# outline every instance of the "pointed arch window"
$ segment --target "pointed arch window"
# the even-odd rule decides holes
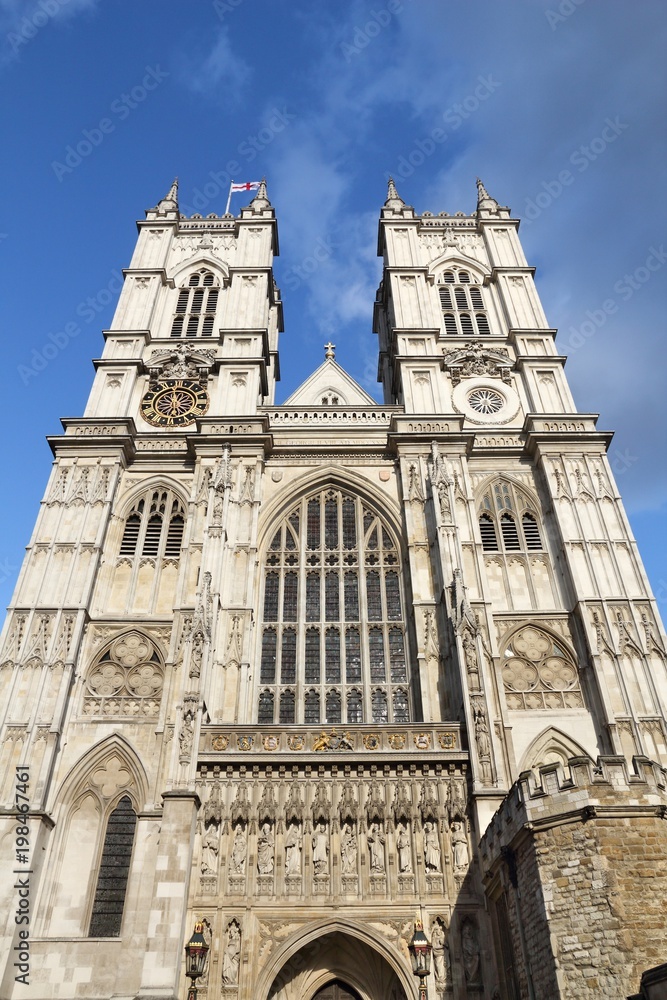
[[[190,275],[186,285],[179,289],[175,312],[172,322],[171,337],[211,337],[214,333],[214,325],[220,289],[215,276],[209,271],[202,269]]]
[[[479,525],[482,547],[485,552],[499,551],[512,552],[543,550],[543,546],[537,512],[534,504],[523,492],[507,482],[501,481],[489,485],[482,499],[479,512]]]
[[[137,819],[130,797],[125,795],[120,800],[108,818],[96,887],[88,935],[90,937],[116,937],[120,936],[125,901]]]
[[[297,503],[273,534],[266,556],[260,606],[263,610],[261,633],[258,711],[266,722],[269,714],[261,708],[267,691],[272,692],[282,721],[283,696],[288,689],[294,701],[294,720],[298,723],[358,723],[364,721],[409,721],[409,680],[399,550],[383,520],[360,499],[337,489],[326,489]]]
[[[119,552],[120,556],[149,556],[159,558],[163,557],[176,559],[180,556],[185,523],[184,509],[180,499],[169,489],[158,489],[136,501],[126,520]]]
[[[491,334],[487,311],[484,304],[483,292],[476,277],[467,270],[459,269],[443,271],[438,283],[438,290],[444,325],[446,335],[461,335],[467,337]]]

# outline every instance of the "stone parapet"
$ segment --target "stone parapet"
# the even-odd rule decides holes
[[[523,772],[510,790],[502,806],[495,814],[480,843],[483,862],[488,864],[530,823],[530,832],[569,822],[584,821],[600,816],[634,817],[640,814],[665,818],[667,814],[667,772],[659,765],[643,757],[634,757],[635,774],[630,773],[624,756],[604,756],[598,758],[597,765],[588,757],[576,757],[569,760],[571,778],[564,778],[561,765],[554,763],[540,767],[540,782],[531,771]]]
[[[587,998],[626,996],[635,990],[643,971],[657,964],[664,955],[664,898],[667,893],[667,776],[663,768],[644,757],[634,757],[634,774],[623,757],[605,756],[595,763],[585,756],[569,759],[570,778],[565,778],[559,764],[539,768],[539,782],[531,772],[524,772],[513,786],[480,842],[480,858],[499,948],[520,972],[506,974],[505,991],[518,997]]]

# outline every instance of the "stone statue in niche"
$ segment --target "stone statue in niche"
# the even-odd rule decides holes
[[[199,630],[192,636],[192,643],[191,658],[189,676],[193,678],[200,678],[202,664],[204,644],[204,635]]]
[[[202,850],[201,871],[202,875],[217,875],[218,865],[219,843],[219,829],[216,823],[212,823],[206,827],[202,843]]]
[[[446,939],[445,925],[441,919],[436,919],[431,930],[431,940],[433,951],[433,963],[436,982],[444,983],[451,981],[451,966],[448,943]]]
[[[325,824],[320,821],[316,825],[312,840],[313,852],[313,865],[315,875],[323,875],[328,874],[328,865],[329,843],[328,832]]]
[[[285,842],[285,870],[286,876],[297,876],[301,875],[301,861],[302,845],[300,829],[297,823],[291,822],[287,831]]]
[[[462,955],[463,964],[466,984],[472,986],[477,985],[481,985],[481,973],[480,950],[477,933],[477,929],[471,920],[466,920],[463,925],[461,933]]]
[[[385,838],[378,823],[373,823],[370,828],[367,837],[370,855],[370,870],[372,874],[385,874],[385,859],[384,852]]]
[[[261,875],[271,875],[274,870],[274,847],[275,843],[273,834],[269,823],[265,822],[262,826],[258,837],[257,858],[258,873]]]
[[[357,843],[354,831],[350,824],[346,823],[343,828],[341,839],[341,855],[342,863],[341,867],[343,875],[353,875],[357,873]]]
[[[241,875],[245,874],[246,860],[246,840],[243,825],[239,822],[236,826],[229,866],[229,873],[235,875]]]
[[[469,863],[469,854],[468,843],[465,828],[463,823],[457,821],[452,824],[451,831],[451,837],[453,857],[453,866],[456,873],[463,873],[467,870]]]
[[[462,642],[467,670],[469,679],[470,689],[476,691],[480,691],[480,678],[478,657],[475,642],[472,634],[470,630],[466,628],[463,633]]]
[[[222,981],[223,985],[238,985],[241,947],[241,934],[239,924],[235,921],[231,921],[227,929],[225,950],[222,962]]]
[[[398,825],[396,842],[398,859],[398,872],[402,874],[412,873],[411,843],[409,832],[405,825],[401,823]]]
[[[438,873],[442,872],[441,857],[441,851],[439,841],[438,832],[436,824],[431,821],[427,821],[424,825],[424,855],[425,867],[427,872]]]

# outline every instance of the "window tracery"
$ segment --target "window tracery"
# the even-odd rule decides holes
[[[505,646],[501,670],[508,708],[518,710],[542,710],[584,707],[577,667],[566,649],[547,632],[532,626],[526,626],[515,633]]]
[[[258,722],[340,723],[398,721],[409,721],[409,703],[405,629],[402,607],[399,552],[385,524],[360,499],[331,488],[304,499],[287,515],[273,536],[266,555],[263,587],[258,706]]]
[[[151,720],[156,718],[159,712],[164,680],[164,670],[161,658],[155,645],[142,633],[131,631],[118,636],[103,653],[98,656],[87,676],[83,705],[84,714],[90,716],[131,718]]]
[[[147,495],[138,499],[126,519],[119,554],[123,556],[150,556],[160,558],[165,557],[177,559],[180,555],[185,522],[184,510],[180,499],[167,489],[158,489]]]
[[[537,512],[533,503],[526,495],[511,484],[503,481],[490,484],[484,495],[480,506],[479,525],[483,549],[487,552],[496,551],[512,552],[517,551],[543,550]]]

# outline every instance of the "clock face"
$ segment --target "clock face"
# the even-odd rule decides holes
[[[209,401],[208,393],[199,381],[176,379],[168,379],[160,382],[156,388],[152,388],[144,395],[141,405],[141,412],[144,419],[155,426],[178,427],[189,425],[207,412]]]

